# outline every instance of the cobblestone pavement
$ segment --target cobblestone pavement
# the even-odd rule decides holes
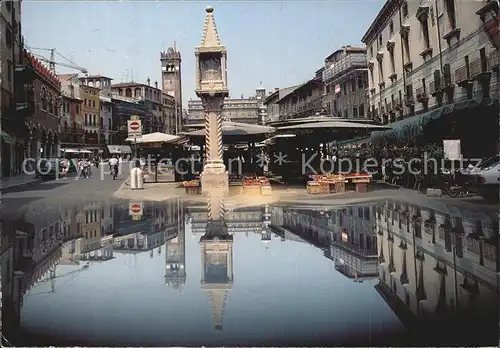
[[[124,165],[122,172],[117,180],[113,180],[111,176],[107,174],[108,167],[92,168],[92,174],[90,178],[86,179],[76,173],[65,179],[42,181],[16,187],[1,193],[0,200],[0,218],[15,218],[28,209],[37,208],[47,208],[57,205],[59,206],[69,204],[78,203],[84,201],[97,201],[110,199],[112,195],[120,186],[128,175],[128,166]]]

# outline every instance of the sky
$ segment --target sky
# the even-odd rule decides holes
[[[145,83],[149,76],[152,86],[157,79],[161,89],[160,51],[165,50],[175,42],[182,57],[182,75],[183,103],[186,108],[189,97],[195,99],[195,68],[194,47],[200,44],[206,7],[213,6],[216,24],[221,42],[228,50],[228,81],[230,97],[253,96],[260,85],[270,91],[277,87],[282,88],[304,82],[313,77],[316,70],[324,66],[324,58],[343,45],[361,45],[360,40],[383,5],[384,0],[276,1],[149,1],[145,0],[125,1],[58,1],[24,0],[22,4],[22,28],[26,46],[33,48],[32,52],[48,58],[51,53],[45,49],[55,48],[56,52],[89,71],[91,75],[100,74],[113,78],[115,83],[131,81]],[[57,73],[66,73],[79,71],[55,65]],[[64,59],[56,54],[56,62],[69,63]]]

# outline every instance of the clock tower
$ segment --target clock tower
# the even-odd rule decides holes
[[[174,43],[174,47],[169,47],[167,50],[160,53],[160,57],[162,73],[162,89],[165,93],[170,95],[174,97],[178,105],[180,110],[182,110],[182,101],[181,70],[181,55]]]

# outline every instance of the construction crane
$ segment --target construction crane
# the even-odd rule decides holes
[[[49,277],[39,282],[31,288],[30,292],[24,295],[25,299],[29,297],[29,296],[42,295],[46,294],[55,293],[57,288],[59,288],[75,278],[79,274],[83,271],[86,271],[89,267],[90,263],[88,262],[84,266],[76,270],[68,272],[58,276],[56,276],[55,270],[56,266],[53,266],[49,271]],[[48,291],[36,293],[31,293],[31,289],[32,290],[42,285],[48,283],[46,282],[50,282],[52,288]],[[58,287],[56,287],[55,282],[56,279],[61,279],[68,276],[71,275],[73,276]]]
[[[49,64],[49,68],[52,73],[56,74],[55,67],[57,65],[68,68],[77,70],[84,74],[88,73],[87,69],[79,66],[74,63],[69,59],[57,52],[55,48],[42,48],[32,47],[26,46],[30,50],[41,50],[50,52],[50,58],[49,58],[36,54],[31,53],[38,59]],[[57,62],[55,61],[55,57],[56,55],[63,59],[69,63]]]

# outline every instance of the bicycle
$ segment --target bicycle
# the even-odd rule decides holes
[[[457,197],[460,195],[465,196],[469,195],[469,191],[467,188],[467,181],[463,177],[459,170],[453,170],[441,169],[440,173],[439,182],[439,187],[442,191],[444,193],[450,197]]]

